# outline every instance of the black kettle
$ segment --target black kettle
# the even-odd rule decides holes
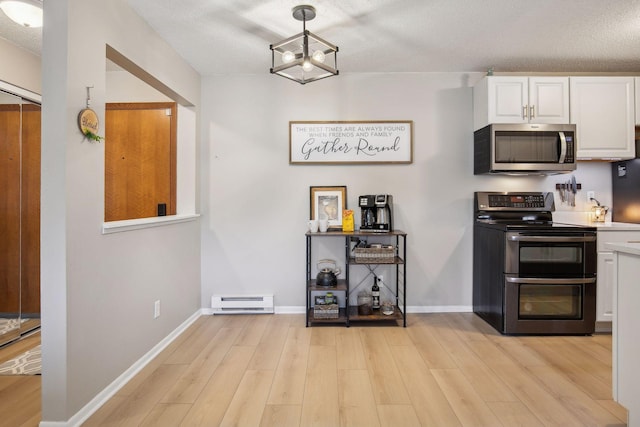
[[[337,277],[341,272],[340,268],[336,268],[336,261],[329,259],[318,260],[317,266],[319,271],[316,278],[316,285],[326,287],[337,287]],[[328,266],[334,266],[331,268]],[[325,264],[325,266],[321,265]]]

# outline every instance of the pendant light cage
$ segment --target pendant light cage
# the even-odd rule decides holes
[[[303,31],[293,36],[274,44],[270,45],[272,56],[272,64],[270,72],[303,84],[340,74],[337,68],[337,55],[339,48],[331,43],[312,33],[306,29],[306,21],[312,20],[315,16],[315,9],[311,6],[303,5],[293,8],[293,17],[303,22]]]

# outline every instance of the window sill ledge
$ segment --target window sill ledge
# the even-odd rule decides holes
[[[102,230],[102,235],[135,230],[154,227],[163,226],[187,222],[194,221],[201,215],[197,214],[180,214],[182,215],[177,215],[126,220],[107,222],[103,223]]]

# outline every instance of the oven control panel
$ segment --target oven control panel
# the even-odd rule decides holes
[[[489,195],[489,207],[502,207],[525,208],[537,208],[544,207],[544,197],[542,194],[528,195],[523,195],[517,194],[515,195]]]
[[[491,210],[502,210],[506,211],[511,210],[544,211],[551,211],[555,210],[553,193],[549,192],[523,192],[519,193],[511,192],[475,192],[476,211]]]

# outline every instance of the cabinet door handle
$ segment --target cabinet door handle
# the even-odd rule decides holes
[[[535,118],[535,106],[533,105],[529,107],[529,118],[531,119]]]
[[[515,242],[529,242],[552,243],[596,242],[596,235],[572,236],[556,236],[522,235],[519,233],[507,234],[507,240]]]
[[[522,108],[522,119],[525,120],[527,119],[527,107],[525,104]]]
[[[507,277],[506,281],[510,283],[519,283],[542,284],[587,284],[596,283],[596,278],[567,278],[563,279],[541,278],[529,278],[511,277]]]

